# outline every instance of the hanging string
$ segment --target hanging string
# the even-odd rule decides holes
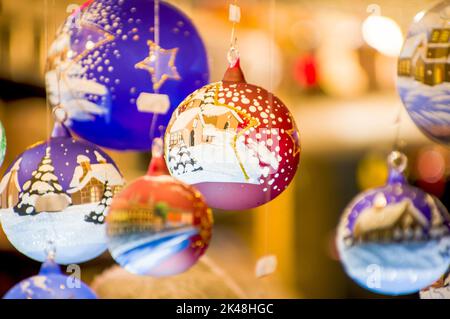
[[[155,62],[155,74],[159,77],[159,65],[160,61],[159,57],[160,39],[160,4],[159,0],[154,0],[154,42],[157,48],[158,48],[154,54]],[[153,114],[150,127],[150,140],[153,140],[155,128],[158,116],[157,112]],[[153,89],[155,94],[159,94],[159,88],[153,84]]]
[[[48,63],[46,58],[48,54],[49,38],[49,13],[48,0],[44,0],[44,4],[43,2],[44,8],[44,58],[46,62],[45,61],[44,70],[44,77],[45,79],[45,75],[48,70]],[[46,95],[45,99],[46,115],[46,137],[50,137],[50,116],[49,112],[50,106],[47,95]]]
[[[246,294],[232,277],[231,277],[209,257],[205,255],[200,260],[200,262],[204,263],[214,274],[221,278],[222,278],[225,283],[229,288],[238,298],[243,299],[249,298]]]
[[[394,126],[395,128],[393,148],[394,151],[403,149],[405,145],[404,140],[401,139],[401,134],[402,114],[402,105],[399,104],[399,107],[398,107],[396,116],[394,120]]]
[[[231,35],[230,40],[230,46],[229,50],[227,54],[227,57],[230,67],[233,67],[239,59],[239,51],[237,43],[237,38],[236,33],[237,25],[240,21],[240,9],[238,5],[237,4],[237,0],[235,0],[230,4],[229,9],[229,19],[232,23]]]

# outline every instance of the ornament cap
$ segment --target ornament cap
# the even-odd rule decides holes
[[[152,158],[149,165],[147,173],[147,175],[152,176],[169,175],[169,172],[166,165],[163,155],[163,142],[161,138],[156,138],[153,140],[152,147]]]
[[[41,275],[57,274],[61,274],[61,270],[59,265],[51,258],[48,258],[41,266],[39,273]]]
[[[66,126],[62,123],[58,122],[54,122],[56,123],[54,124],[51,136],[52,138],[61,137],[70,137],[72,136],[70,132]]]
[[[246,83],[245,77],[240,66],[240,59],[238,59],[234,65],[228,67],[228,68],[225,73],[222,81],[225,82],[231,82]]]
[[[388,158],[389,172],[388,180],[388,184],[395,183],[406,183],[406,179],[403,173],[405,170],[407,166],[407,159],[406,155],[398,151],[394,151],[389,154]]]

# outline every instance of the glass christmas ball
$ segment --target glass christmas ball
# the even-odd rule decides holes
[[[31,258],[43,262],[46,257],[45,252],[48,241],[54,242],[57,253],[56,262],[60,264],[80,263],[94,258],[107,250],[104,220],[113,195],[122,188],[124,181],[117,167],[111,158],[98,147],[90,143],[74,139],[63,125],[56,124],[52,137],[48,140],[32,146],[19,156],[7,170],[0,183],[0,195],[1,203],[0,216],[3,229],[9,240],[19,251]]]
[[[196,263],[201,256],[205,253],[210,241],[213,221],[211,212],[206,205],[201,194],[192,187],[174,179],[168,173],[162,156],[153,151],[153,157],[148,174],[132,182],[117,195],[114,199],[107,217],[107,232],[109,244],[109,250],[112,256],[120,265],[131,273],[158,277],[174,275],[184,272]]]
[[[209,84],[189,95],[174,112],[165,133],[165,158],[171,174],[182,181],[195,186],[205,197],[209,206],[216,208],[231,210],[249,209],[259,206],[275,198],[285,190],[294,177],[299,163],[300,153],[299,134],[292,115],[287,108],[277,97],[260,87],[246,83],[238,62],[234,66],[229,68],[222,82]]]
[[[426,11],[419,12],[410,28],[398,60],[398,76],[397,85],[399,94],[407,111],[414,122],[427,136],[438,142],[446,144],[450,144],[450,86],[449,41],[448,20],[450,16],[450,1],[442,1]]]
[[[49,50],[48,60],[49,70],[46,75],[47,90],[51,104],[62,105],[68,114],[67,126],[81,137],[103,147],[121,150],[147,150],[151,148],[150,132],[161,125],[166,126],[174,109],[186,95],[208,82],[209,74],[206,50],[197,30],[188,17],[178,9],[167,3],[160,0],[159,9],[159,45],[155,37],[154,0],[92,0],[87,2],[72,14],[61,28]]]
[[[3,299],[97,299],[95,294],[87,285],[77,278],[64,275],[61,271],[59,266],[52,260],[48,260],[42,264],[39,274],[26,279],[22,281],[9,290],[4,296]]]
[[[414,293],[436,281],[447,269],[450,263],[450,218],[446,209],[439,200],[417,188],[410,186],[402,174],[405,164],[398,165],[394,163],[396,158],[406,164],[406,157],[402,154],[394,151],[390,156],[391,163],[390,174],[385,186],[369,190],[358,195],[347,207],[342,218],[338,229],[337,242],[340,258],[348,275],[361,286],[375,292],[388,295],[397,295]]]

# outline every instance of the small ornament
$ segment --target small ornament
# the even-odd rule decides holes
[[[420,298],[423,299],[450,299],[450,270],[437,281],[430,286],[420,291]]]
[[[366,191],[357,196],[346,209],[339,225],[337,239],[338,250],[345,269],[349,276],[363,287],[375,292],[388,295],[398,295],[414,293],[436,281],[447,269],[450,262],[450,218],[446,209],[438,199],[408,184],[403,174],[407,161],[406,156],[398,152],[393,152],[389,157],[390,170],[388,180],[385,186]]]
[[[161,1],[155,16],[155,2],[151,0],[91,0],[74,12],[67,20],[58,33],[49,51],[48,60],[49,70],[46,75],[47,90],[50,102],[54,105],[61,104],[68,113],[67,126],[82,137],[100,146],[122,150],[147,150],[151,147],[150,131],[162,125],[166,126],[173,110],[187,94],[207,83],[209,78],[208,62],[205,48],[197,30],[188,17],[176,7]]]
[[[50,258],[45,261],[42,265],[39,274],[26,279],[17,284],[6,293],[3,299],[97,299],[95,293],[84,283],[78,278],[62,274],[60,267]]]
[[[417,126],[429,137],[442,144],[450,144],[450,78],[448,54],[449,41],[450,1],[446,0],[438,3],[429,10],[418,13],[411,26],[398,60],[398,77],[397,84],[399,93],[408,113]]]
[[[189,95],[178,107],[173,114],[165,133],[165,158],[171,174],[182,181],[195,186],[204,196],[211,207],[230,210],[239,210],[257,207],[275,198],[285,190],[294,177],[299,163],[300,153],[299,134],[292,115],[287,108],[277,97],[260,87],[246,83],[238,61],[229,68],[221,82],[209,84]]]
[[[267,255],[262,257],[257,261],[257,262],[255,270],[256,277],[259,278],[267,276],[275,272],[278,264],[277,257],[274,255]]]
[[[124,184],[124,180],[112,159],[98,147],[90,143],[74,139],[63,125],[56,123],[52,136],[49,140],[32,146],[19,156],[7,170],[0,184],[0,193],[1,205],[0,216],[3,229],[11,243],[21,252],[31,258],[43,262],[46,258],[45,253],[46,245],[49,240],[53,241],[58,252],[56,262],[60,264],[80,263],[94,258],[107,250],[104,221],[113,195],[121,190]]]
[[[155,139],[152,153],[153,157],[147,174],[130,183],[125,189],[114,198],[110,211],[107,217],[107,233],[109,241],[109,249],[112,256],[122,267],[134,274],[148,275],[157,277],[175,275],[185,271],[195,264],[205,252],[210,242],[213,221],[211,212],[206,205],[201,194],[192,187],[176,180],[169,175],[162,154],[163,148],[161,139]]]

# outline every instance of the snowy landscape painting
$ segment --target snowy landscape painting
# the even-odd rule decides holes
[[[181,107],[175,111],[168,128],[169,135],[166,141],[168,152],[167,164],[169,169],[174,176],[190,184],[197,184],[205,182],[219,182],[242,183],[259,185],[261,176],[268,177],[269,167],[264,167],[263,163],[269,164],[274,172],[278,169],[279,159],[265,144],[251,139],[247,139],[241,135],[245,128],[248,120],[231,108],[223,105],[214,104],[214,90],[201,90]]]
[[[121,209],[115,209],[108,225],[109,249],[114,259],[126,269],[135,274],[159,276],[181,271],[195,262],[196,258],[192,250],[193,245],[198,239],[200,235],[200,228],[195,224],[193,211],[171,207],[168,203],[151,199],[145,204],[132,200],[130,205]]]
[[[94,79],[88,78],[89,67],[84,65],[80,62],[70,58],[74,55],[79,54],[84,50],[83,46],[88,46],[85,41],[81,43],[76,47],[71,47],[71,31],[63,27],[55,40],[49,50],[49,69],[45,76],[48,95],[49,100],[52,105],[61,105],[67,113],[68,121],[66,124],[70,124],[71,120],[88,121],[92,121],[95,116],[107,116],[108,110],[106,106],[108,104],[109,94],[107,87]],[[94,40],[100,42],[104,41],[100,35],[91,34],[88,39]]]
[[[415,188],[405,186],[401,187],[397,184],[394,189],[390,184],[386,189],[370,191],[357,197],[347,211],[339,227],[337,243],[340,257],[344,264],[346,272],[360,285],[375,292],[390,295],[397,295],[413,293],[433,283],[447,270],[450,260],[450,239],[448,219],[446,209],[442,210],[432,197],[424,194]],[[409,199],[414,197],[414,202]]]
[[[120,191],[124,183],[123,179],[117,168],[105,153],[91,144],[64,137],[50,139],[49,142],[39,144],[25,151],[9,168],[0,183],[0,193],[1,205],[0,216],[3,228],[10,241],[17,249],[33,259],[43,261],[50,241],[56,245],[56,262],[63,264],[85,261],[98,255],[106,249],[106,240],[104,223],[106,215],[114,194]]]
[[[450,11],[446,2],[441,2],[412,25],[398,60],[398,78],[397,85],[399,94],[410,116],[417,126],[429,137],[446,144],[450,143],[450,45],[450,31],[448,15]]]

